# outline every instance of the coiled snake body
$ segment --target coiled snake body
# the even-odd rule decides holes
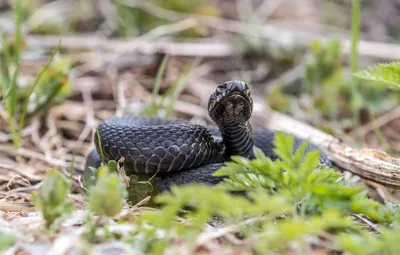
[[[169,120],[160,118],[127,116],[121,117],[113,117],[105,120],[97,127],[105,160],[118,160],[124,157],[124,168],[128,175],[145,173],[150,175],[157,173],[154,183],[155,187],[158,191],[168,190],[171,185],[178,185],[195,182],[215,184],[221,181],[222,177],[213,177],[212,174],[217,170],[233,155],[238,155],[253,158],[252,151],[253,146],[259,147],[266,155],[274,160],[278,157],[274,152],[273,143],[275,132],[260,128],[253,130],[249,122],[251,116],[253,104],[248,86],[240,81],[229,81],[218,86],[215,92],[210,96],[208,110],[211,118],[219,127],[195,125],[181,120]],[[98,136],[94,135],[96,148],[87,156],[86,168],[91,167],[98,168],[101,163]],[[320,158],[321,163],[329,166],[332,164],[322,152]],[[295,137],[295,150],[304,141]],[[320,150],[317,146],[310,144],[307,151]]]

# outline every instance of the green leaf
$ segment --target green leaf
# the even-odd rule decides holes
[[[376,65],[364,70],[354,73],[354,76],[361,79],[378,82],[383,83],[385,83],[389,85],[393,88],[399,89],[400,87],[400,62],[393,62],[385,64],[380,64]]]
[[[154,188],[152,184],[148,181],[143,181],[139,180],[139,177],[131,174],[130,179],[128,191],[129,197],[129,201],[135,204],[141,201],[145,198],[151,195],[154,190]]]
[[[30,103],[34,105],[34,109],[27,114],[27,119],[29,119],[48,109],[52,106],[56,104],[61,104],[70,94],[72,90],[69,78],[71,65],[71,59],[67,57],[60,57],[57,52],[52,59],[50,59],[51,62],[48,68],[44,73],[41,78],[38,85],[35,86],[34,92],[37,97],[31,98]]]
[[[0,251],[4,250],[8,248],[14,244],[16,242],[17,238],[15,236],[3,231],[0,231]]]
[[[12,77],[8,86],[8,90],[7,91],[4,99],[8,98],[6,97],[10,97],[9,99],[9,103],[12,104],[10,113],[12,117],[14,117],[16,113],[17,98],[18,88],[17,80],[19,73],[19,66],[17,66]]]
[[[166,69],[169,57],[168,55],[165,55],[157,71],[156,77],[153,89],[152,96],[152,105],[156,105],[156,100],[158,96],[160,87],[161,85],[161,81]]]
[[[88,199],[89,203],[89,209],[100,216],[115,217],[122,209],[124,201],[127,195],[127,191],[120,178],[116,173],[102,175],[97,181],[96,184],[89,189],[89,195]]]
[[[114,160],[111,160],[107,162],[107,166],[109,170],[110,173],[118,173],[118,162]]]
[[[72,184],[69,180],[62,176],[60,172],[56,170],[48,172],[42,186],[41,186],[39,190],[32,193],[31,200],[35,206],[42,214],[46,222],[46,227],[52,227],[57,228],[57,226],[52,226],[52,224],[56,222],[57,219],[65,217],[71,213],[74,208],[72,202],[67,199],[67,195],[71,192]]]
[[[53,51],[48,62],[47,63],[36,78],[34,82],[30,87],[27,94],[22,106],[18,130],[18,142],[16,143],[16,147],[19,147],[19,141],[23,127],[24,127],[26,115],[27,115],[28,107],[31,95],[32,95],[36,87],[39,83],[41,79],[45,74],[51,63],[56,53],[59,51],[60,45],[58,45]]]
[[[15,29],[14,42],[15,40],[14,47],[14,58],[15,63],[19,64],[21,51],[22,41],[22,16],[23,12],[22,5],[22,0],[17,0],[16,3],[14,13],[13,11],[15,18]]]
[[[290,162],[292,161],[293,153],[294,137],[283,133],[284,132],[276,132],[274,142],[275,147],[274,152],[285,162]]]

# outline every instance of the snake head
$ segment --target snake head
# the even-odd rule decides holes
[[[249,87],[245,83],[241,81],[228,81],[218,86],[215,91],[210,97],[208,105],[208,109],[211,119],[219,125],[223,125],[231,123],[242,123],[248,121],[250,118],[252,113],[253,103],[251,96]]]

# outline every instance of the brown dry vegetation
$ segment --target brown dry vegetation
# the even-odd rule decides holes
[[[125,26],[133,24],[132,20],[124,20],[113,1],[34,0],[24,3],[23,44],[19,82],[20,86],[29,86],[48,60],[50,52],[61,42],[61,55],[70,58],[73,64],[68,77],[72,92],[65,101],[32,118],[22,131],[21,147],[15,150],[7,124],[8,117],[3,105],[0,106],[0,224],[18,233],[20,240],[14,248],[20,250],[20,254],[45,254],[45,250],[60,252],[72,245],[80,245],[73,234],[78,232],[83,219],[78,210],[64,226],[62,233],[53,238],[38,238],[43,234],[34,231],[42,222],[40,216],[30,204],[30,193],[39,188],[47,170],[58,169],[68,176],[73,158],[75,162],[74,193],[70,196],[80,209],[85,204],[81,177],[87,153],[92,149],[93,131],[104,118],[125,114],[138,114],[143,107],[151,103],[157,70],[165,54],[171,55],[161,84],[160,97],[188,69],[184,81],[186,86],[174,104],[173,118],[183,118],[199,124],[211,123],[206,108],[209,95],[219,83],[237,78],[251,84],[256,105],[253,119],[254,125],[288,131],[303,137],[309,137],[327,150],[338,165],[346,169],[346,179],[355,182],[362,181],[369,185],[371,197],[379,201],[399,202],[396,191],[384,186],[388,183],[370,176],[370,180],[359,179],[354,173],[364,176],[360,171],[369,167],[346,162],[346,157],[357,160],[357,155],[337,155],[344,148],[330,148],[330,143],[338,138],[355,148],[365,147],[389,151],[397,156],[400,151],[400,108],[391,106],[376,113],[376,120],[372,121],[366,108],[359,111],[361,123],[342,124],[319,115],[314,119],[309,119],[308,108],[301,101],[293,104],[284,112],[292,118],[287,118],[270,109],[265,99],[273,88],[295,87],[302,80],[306,60],[309,55],[308,44],[318,39],[338,38],[342,44],[343,71],[350,73],[347,61],[350,52],[349,29],[351,21],[351,1],[293,0],[244,1],[222,0],[206,1],[193,13],[177,12],[160,7],[149,1],[121,1],[123,8],[133,7],[161,19],[162,23],[150,29],[139,24],[140,29]],[[359,47],[360,65],[364,67],[376,62],[400,59],[400,48],[397,44],[400,4],[393,0],[377,1],[364,5],[362,15],[362,29]],[[251,254],[249,244],[236,239],[227,228],[217,231],[211,228],[200,237],[197,254],[207,254],[218,249],[220,254]],[[14,27],[12,12],[13,1],[0,1],[0,28],[12,44]],[[125,244],[115,242],[98,246],[99,251],[125,250]],[[362,155],[373,155],[371,160],[396,161],[385,154],[361,151]],[[293,128],[294,119],[330,133],[324,134],[305,125],[305,129]],[[147,208],[125,208],[122,217],[129,217]],[[390,146],[384,147],[374,131],[378,127]],[[374,224],[366,219],[360,219],[373,228]],[[37,244],[23,244],[36,239]],[[394,186],[400,186],[400,182],[395,178]],[[324,253],[315,248],[315,254]],[[348,117],[348,112],[341,113]]]

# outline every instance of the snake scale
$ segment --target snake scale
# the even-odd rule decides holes
[[[249,87],[243,81],[228,81],[218,86],[215,91],[210,97],[208,105],[208,111],[211,118],[218,126],[203,126],[187,122],[183,120],[171,120],[154,117],[132,116],[112,117],[104,120],[98,127],[98,135],[94,136],[96,148],[87,155],[86,170],[89,166],[96,168],[100,166],[101,160],[99,153],[100,143],[105,160],[120,160],[123,156],[124,168],[128,176],[134,174],[146,174],[150,175],[157,174],[153,184],[159,192],[167,190],[173,185],[179,185],[196,182],[211,184],[218,184],[224,177],[215,177],[211,175],[222,166],[233,155],[237,155],[252,158],[253,154],[252,150],[253,146],[260,148],[267,156],[276,161],[278,157],[274,152],[273,143],[275,132],[261,128],[252,129],[249,121],[252,113],[253,105]],[[331,167],[331,163],[325,154],[321,153],[320,162]],[[294,144],[295,150],[300,146],[303,140],[295,137]],[[316,145],[309,144],[307,151],[320,150]]]

